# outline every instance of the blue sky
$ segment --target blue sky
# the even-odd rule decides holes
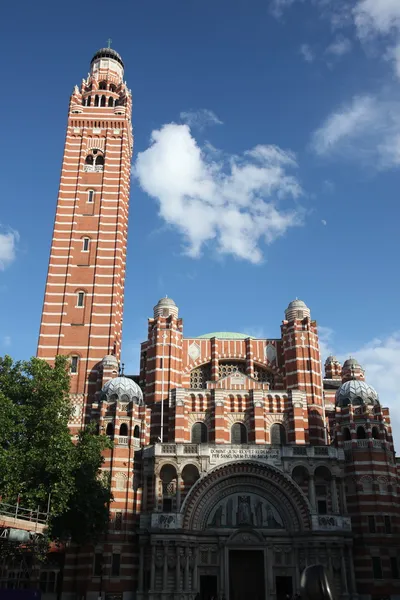
[[[2,96],[2,129],[0,191],[0,353],[9,352],[14,358],[27,358],[35,353],[62,156],[69,94],[87,73],[92,54],[110,38],[126,64],[125,77],[134,96],[133,120],[135,140],[134,176],[132,181],[124,327],[124,359],[129,371],[136,370],[139,342],[145,338],[148,318],[159,297],[169,294],[179,305],[187,337],[222,329],[278,338],[285,307],[295,296],[305,300],[322,329],[324,355],[332,350],[342,358],[355,354],[367,369],[367,378],[395,414],[400,397],[396,384],[400,376],[399,274],[400,98],[400,8],[390,0],[318,0],[226,0],[122,1],[115,7],[108,2],[80,3],[79,10],[45,1],[33,3],[25,1],[4,7],[2,46],[8,73]]]

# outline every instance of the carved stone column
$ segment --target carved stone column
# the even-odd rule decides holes
[[[332,505],[332,509],[334,514],[338,514],[339,512],[338,497],[336,480],[336,476],[333,476],[331,482],[331,491]]]
[[[143,581],[144,573],[144,547],[141,543],[140,547],[139,562],[139,573],[138,590],[139,592],[143,592],[143,587],[144,579]]]
[[[166,593],[168,588],[168,547],[166,542],[164,542],[163,547],[164,556],[163,567],[163,593]]]
[[[190,591],[189,584],[189,570],[190,566],[189,561],[189,548],[188,546],[184,548],[185,552],[185,559],[184,567],[185,565],[184,576],[184,589],[185,593]]]
[[[153,544],[151,553],[152,553],[151,571],[151,575],[150,588],[153,593],[155,590],[155,564],[156,552],[156,548]]]
[[[176,512],[178,512],[180,511],[181,503],[181,494],[182,478],[181,474],[178,474],[177,476],[177,480],[176,499]]]
[[[351,593],[353,597],[353,598],[358,596],[357,591],[355,576],[354,568],[354,564],[352,548],[350,546],[348,549],[349,563],[350,573],[351,589]]]
[[[340,494],[341,498],[341,512],[346,515],[348,513],[347,508],[347,503],[345,485],[345,480],[341,479],[339,483]]]
[[[176,589],[177,593],[180,593],[180,576],[181,578],[180,569],[180,549],[177,545],[176,550]]]
[[[309,498],[311,506],[313,512],[316,512],[316,503],[315,488],[315,484],[314,475],[310,473],[309,482]]]
[[[344,550],[341,556],[341,575],[342,593],[346,595],[348,595],[347,573],[346,564],[346,563],[344,554]]]

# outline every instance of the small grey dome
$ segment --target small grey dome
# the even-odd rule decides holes
[[[290,321],[296,319],[303,319],[307,317],[310,318],[311,316],[310,310],[307,306],[303,301],[296,298],[296,299],[289,303],[288,307],[285,311],[285,320]]]
[[[116,377],[110,380],[103,386],[102,393],[108,399],[113,399],[112,397],[120,401],[130,401],[135,400],[136,403],[141,404],[143,401],[143,394],[141,388],[132,379],[122,376],[120,377]]]
[[[176,304],[173,299],[167,297],[167,296],[165,297],[160,299],[158,303],[157,302],[157,306],[176,306]]]
[[[349,380],[342,384],[336,393],[336,405],[340,407],[348,406],[349,404],[354,405],[359,405],[363,404],[370,405],[379,405],[379,397],[375,389],[364,381],[360,380]]]
[[[333,363],[337,363],[338,361],[337,357],[333,355],[329,355],[331,356],[328,356],[325,362],[325,364]]]
[[[91,61],[91,65],[96,59],[103,58],[110,58],[116,61],[124,68],[124,64],[121,57],[114,49],[110,48],[101,48],[96,52]]]
[[[178,308],[176,304],[173,299],[169,298],[167,296],[160,299],[154,308],[154,318],[160,316],[167,317],[171,315],[178,317]]]
[[[106,368],[110,369],[111,368],[116,368],[118,371],[118,361],[114,355],[106,355],[102,360],[102,365],[103,369]]]
[[[358,362],[355,358],[350,358],[346,360],[343,365],[343,368],[350,367],[360,367],[359,363]]]

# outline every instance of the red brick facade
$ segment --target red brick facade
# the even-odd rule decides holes
[[[343,365],[330,356],[322,374],[317,325],[305,304],[298,299],[288,304],[279,339],[256,339],[245,335],[222,332],[186,339],[176,303],[168,298],[160,299],[148,324],[148,336],[141,346],[140,376],[121,376],[119,372],[130,172],[132,152],[131,95],[123,80],[123,61],[113,50],[103,49],[94,56],[89,77],[72,94],[68,119],[68,128],[37,356],[52,361],[58,353],[72,356],[71,399],[75,409],[70,429],[74,434],[90,418],[97,419],[100,429],[114,439],[114,447],[105,457],[115,499],[111,506],[109,535],[97,548],[70,548],[65,560],[61,597],[65,600],[96,600],[100,595],[107,600],[194,600],[198,594],[205,600],[214,596],[233,600],[255,597],[279,600],[298,589],[301,571],[308,564],[321,561],[327,568],[338,598],[400,596],[399,561],[400,544],[399,485],[388,410],[380,406],[376,392],[365,383],[363,370],[354,359]]]

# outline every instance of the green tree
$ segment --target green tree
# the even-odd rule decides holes
[[[33,358],[29,361],[14,362],[8,355],[0,359],[0,495],[3,501],[13,504],[20,495],[20,504],[26,508],[45,510],[50,496],[50,510],[49,533],[52,538],[67,537],[78,544],[93,539],[105,532],[108,519],[108,505],[112,498],[108,484],[101,471],[102,451],[111,445],[107,437],[97,435],[94,426],[89,426],[80,433],[76,445],[72,440],[68,427],[70,412],[68,358],[58,356],[53,367],[41,359]]]

